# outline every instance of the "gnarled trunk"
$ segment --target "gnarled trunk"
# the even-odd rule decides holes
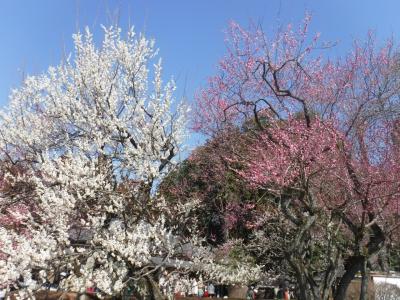
[[[335,292],[334,299],[335,300],[345,300],[346,293],[349,285],[354,278],[357,272],[361,270],[363,262],[363,257],[359,256],[355,257],[351,257],[345,264],[345,270],[346,270],[344,274],[341,278]]]
[[[368,298],[368,283],[367,264],[367,260],[364,256],[364,259],[361,270],[361,274],[362,278],[361,281],[360,296],[359,300],[367,300]]]

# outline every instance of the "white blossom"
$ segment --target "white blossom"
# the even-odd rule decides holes
[[[124,40],[120,28],[104,28],[104,38],[100,48],[96,47],[90,30],[73,35],[75,52],[61,64],[50,68],[42,75],[27,77],[22,87],[12,92],[9,106],[0,113],[0,148],[4,167],[2,171],[0,202],[0,285],[7,285],[23,278],[28,291],[36,288],[52,274],[62,271],[69,275],[61,280],[61,288],[82,292],[90,281],[105,293],[116,294],[130,281],[134,281],[169,261],[174,261],[177,268],[190,268],[227,282],[256,278],[256,271],[247,270],[245,266],[236,270],[213,262],[211,250],[200,248],[201,241],[195,237],[184,239],[174,234],[174,228],[168,228],[165,217],[169,205],[154,192],[157,184],[168,171],[181,150],[185,134],[187,106],[175,102],[173,96],[175,85],[173,80],[163,83],[161,60],[156,60],[157,52],[152,41],[130,30]],[[195,249],[196,255],[186,258],[192,262],[188,265],[178,259],[182,255],[183,243]],[[190,209],[195,202],[188,201],[183,210]]]
[[[172,98],[175,87],[173,80],[163,85],[161,60],[153,61],[157,53],[153,42],[131,30],[123,40],[120,28],[104,28],[105,36],[100,48],[96,47],[90,30],[74,35],[75,51],[71,57],[58,66],[50,67],[45,74],[27,77],[22,87],[11,92],[9,107],[0,113],[0,147],[4,155],[3,160],[18,166],[23,172],[16,173],[4,171],[3,180],[11,184],[19,182],[31,187],[27,199],[17,192],[13,196],[21,198],[17,207],[7,193],[2,192],[0,206],[9,208],[0,215],[9,224],[0,221],[0,283],[5,284],[17,281],[22,275],[28,285],[35,285],[35,270],[47,271],[62,269],[72,274],[62,284],[76,290],[82,290],[89,279],[107,294],[122,289],[127,278],[128,270],[149,266],[151,256],[173,252],[170,233],[165,227],[161,211],[151,211],[156,205],[157,198],[152,196],[153,187],[167,172],[180,150],[185,133],[186,107]],[[75,265],[80,266],[77,274]]]

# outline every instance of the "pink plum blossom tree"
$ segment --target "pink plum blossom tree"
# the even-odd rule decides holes
[[[252,188],[264,191],[279,210],[283,219],[294,229],[295,237],[285,250],[287,260],[295,275],[300,292],[299,299],[329,299],[330,288],[334,287],[335,299],[344,299],[347,287],[359,270],[363,276],[361,299],[365,299],[367,282],[367,264],[375,260],[399,225],[399,182],[398,144],[395,133],[399,115],[399,82],[397,74],[398,60],[392,41],[388,41],[383,47],[378,48],[371,33],[365,43],[355,42],[352,51],[342,59],[325,59],[323,53],[332,45],[319,43],[319,35],[310,38],[307,33],[309,21],[308,16],[297,31],[290,26],[269,39],[258,25],[247,30],[233,22],[228,31],[228,52],[219,65],[218,74],[210,78],[209,83],[197,95],[193,126],[197,130],[215,137],[220,132],[240,127],[247,122],[255,125],[246,143],[248,151],[227,156],[237,174]],[[325,261],[318,269],[312,263],[317,239]]]

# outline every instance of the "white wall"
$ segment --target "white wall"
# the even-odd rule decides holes
[[[400,288],[400,277],[384,277],[376,276],[378,277],[373,276],[373,280],[375,284],[385,284],[383,283],[391,284],[395,285]]]

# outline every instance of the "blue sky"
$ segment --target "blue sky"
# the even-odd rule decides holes
[[[195,90],[205,84],[206,78],[214,73],[217,62],[224,53],[224,31],[230,19],[245,25],[251,21],[260,22],[268,30],[281,24],[301,22],[306,10],[313,15],[310,31],[321,32],[323,40],[340,42],[332,53],[340,54],[350,47],[353,38],[364,38],[369,29],[375,30],[379,40],[392,36],[398,41],[400,37],[400,1],[396,0],[256,0],[126,0],[115,1],[99,0],[1,0],[0,5],[0,107],[7,103],[10,90],[20,85],[23,74],[36,74],[45,71],[49,65],[57,64],[62,57],[64,49],[69,53],[72,43],[71,35],[79,29],[88,26],[101,38],[100,24],[109,24],[119,16],[119,25],[124,28],[133,23],[138,31],[144,31],[148,37],[155,38],[157,46],[163,59],[166,76],[174,75],[178,85],[177,97],[184,95],[191,99]]]

